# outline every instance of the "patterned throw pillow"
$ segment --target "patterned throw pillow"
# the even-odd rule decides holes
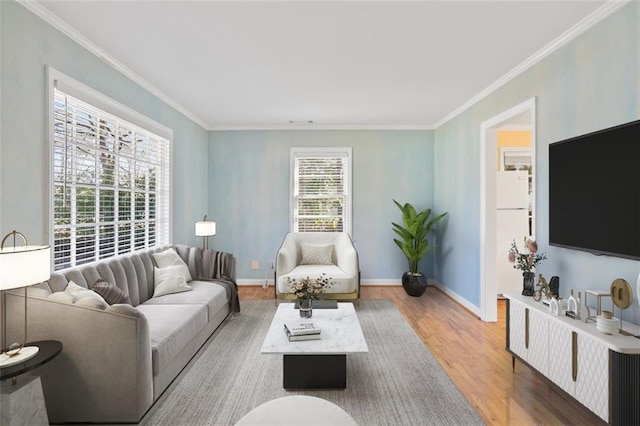
[[[124,291],[119,288],[114,284],[107,282],[100,278],[94,285],[92,289],[96,293],[100,294],[109,305],[126,303],[127,304],[131,304],[130,298]]]
[[[302,255],[302,259],[300,264],[305,265],[329,265],[333,263],[332,260],[333,245],[317,245],[313,244],[301,243]]]

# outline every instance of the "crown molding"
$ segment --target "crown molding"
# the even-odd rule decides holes
[[[551,54],[581,34],[585,32],[622,7],[634,0],[609,0],[582,20],[569,29],[500,78],[462,105],[444,117],[432,126],[437,128],[445,124],[483,99]]]
[[[118,61],[64,21],[59,18],[35,0],[15,0],[20,4],[66,35],[109,65],[158,98],[162,101],[206,130],[209,130],[207,124],[198,117],[185,108],[140,76]]]
[[[294,131],[303,130],[307,131],[322,130],[434,130],[434,126],[418,124],[420,125],[329,125],[315,124],[297,124],[275,125],[247,125],[227,126],[223,125],[215,126],[210,126],[208,130],[213,131]]]

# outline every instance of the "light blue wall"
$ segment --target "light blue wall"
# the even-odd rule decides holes
[[[640,118],[640,2],[632,2],[504,86],[462,114],[435,131],[435,205],[450,212],[449,224],[443,236],[439,260],[442,281],[448,288],[480,307],[479,269],[480,195],[480,126],[482,122],[532,97],[537,100],[537,163],[536,176],[537,200],[536,233],[540,250],[547,253],[549,259],[541,264],[538,271],[547,277],[559,275],[562,296],[567,296],[571,288],[583,292],[587,289],[607,290],[614,278],[624,278],[635,286],[636,278],[640,270],[640,262],[609,257],[597,257],[587,253],[548,246],[548,145],[553,142]],[[634,302],[634,308],[625,312],[624,318],[640,322],[640,310]],[[592,224],[599,227],[607,224]]]
[[[353,236],[359,255],[363,281],[379,279],[398,282],[403,272],[408,269],[405,258],[394,243],[390,222],[400,220],[400,212],[392,201],[411,202],[418,208],[433,207],[434,171],[432,131],[316,131],[210,131],[209,168],[210,195],[209,214],[217,223],[217,234],[210,243],[218,249],[234,253],[238,261],[238,277],[242,279],[262,279],[273,276],[268,269],[269,261],[273,260],[285,234],[289,231],[289,147],[353,147]],[[424,260],[423,271],[430,277],[436,277],[432,259]],[[251,270],[251,260],[259,260],[261,269]]]
[[[22,231],[35,243],[47,243],[49,237],[48,230],[49,226],[48,161],[49,149],[45,126],[46,104],[46,89],[45,66],[51,66],[173,130],[174,134],[173,192],[174,196],[174,242],[195,244],[194,223],[206,211],[208,194],[207,171],[208,134],[205,130],[139,86],[17,3],[3,0],[0,4],[1,63],[0,68],[1,121],[0,148],[0,233],[4,234],[14,229]]]

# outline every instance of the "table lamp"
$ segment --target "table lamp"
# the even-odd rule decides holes
[[[216,222],[207,220],[207,215],[204,215],[203,220],[195,223],[195,235],[199,237],[199,236],[203,237],[203,250],[208,249],[208,236],[216,236]]]
[[[51,252],[49,246],[40,246],[28,245],[26,238],[22,233],[14,230],[5,236],[0,244],[0,304],[3,314],[0,338],[0,367],[6,367],[26,361],[36,355],[40,349],[36,346],[25,346],[27,338],[27,287],[34,284],[48,280],[51,274]],[[24,332],[22,343],[14,343],[8,346],[6,341],[7,337],[6,331],[7,315],[5,291],[24,287]],[[9,237],[13,237],[13,247],[5,247],[5,242]],[[16,246],[16,237],[20,237],[23,242],[23,246]]]

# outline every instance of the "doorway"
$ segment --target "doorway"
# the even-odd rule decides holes
[[[480,184],[481,188],[480,241],[480,308],[482,321],[493,322],[497,321],[497,297],[498,293],[497,278],[499,256],[501,261],[507,257],[507,251],[498,253],[498,216],[497,212],[498,204],[497,183],[501,160],[499,153],[506,150],[499,150],[498,141],[499,132],[508,129],[530,129],[530,162],[531,176],[530,193],[531,225],[529,229],[531,235],[535,238],[535,220],[536,204],[535,189],[536,153],[535,98],[531,98],[487,120],[481,124],[481,136],[480,163],[481,175]],[[513,148],[505,151],[519,151]]]

